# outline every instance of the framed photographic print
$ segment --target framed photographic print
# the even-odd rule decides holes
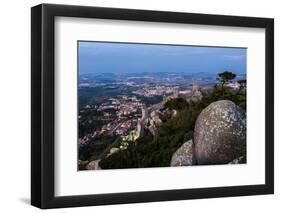
[[[159,201],[267,194],[271,194],[274,190],[274,20],[269,18],[246,17],[108,8],[43,4],[31,8],[32,92],[31,204],[41,208],[52,208],[97,205]]]

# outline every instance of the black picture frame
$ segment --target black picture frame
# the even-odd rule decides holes
[[[98,7],[74,6],[46,4],[42,4],[31,8],[31,125],[31,204],[37,207],[45,209],[50,208],[71,207],[97,205],[130,203],[177,200],[204,198],[215,198],[220,197],[270,194],[274,193],[274,20],[270,18],[263,18],[217,15],[140,10],[106,8]],[[54,147],[55,115],[54,106],[55,102],[54,97],[55,93],[54,82],[54,61],[55,57],[54,50],[54,21],[57,16],[109,19],[154,22],[191,24],[264,28],[266,33],[265,63],[266,106],[265,115],[266,113],[265,158],[265,184],[259,185],[235,186],[231,186],[208,188],[153,191],[122,193],[64,196],[58,197],[54,195],[55,184],[54,179],[55,175],[54,166]]]

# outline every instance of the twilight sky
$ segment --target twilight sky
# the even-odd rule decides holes
[[[130,73],[153,72],[184,72],[188,73],[201,72],[218,73],[227,70],[231,71],[237,74],[246,74],[246,48],[225,48],[211,47],[164,45],[137,44],[101,42],[84,42],[78,41],[79,67],[79,74],[92,73]]]

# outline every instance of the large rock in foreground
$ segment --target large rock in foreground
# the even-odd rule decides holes
[[[233,103],[233,102],[225,100],[213,102],[201,112],[196,121],[194,132],[194,136],[195,156],[198,164],[224,164],[228,163],[241,156],[246,156],[246,115],[244,110]]]
[[[190,166],[194,164],[193,149],[193,144],[192,140],[190,140],[186,142],[173,154],[171,161],[170,166]]]
[[[88,164],[86,167],[87,170],[100,170],[101,169],[99,165],[100,160],[94,160],[96,161],[92,161],[89,163]]]

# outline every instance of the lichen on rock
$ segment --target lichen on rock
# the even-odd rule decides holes
[[[220,100],[212,103],[201,112],[196,121],[194,132],[194,153],[198,164],[224,164],[228,163],[241,156],[246,156],[246,114],[244,110],[232,102],[228,100]]]
[[[89,162],[86,167],[87,170],[100,170],[101,169],[99,165],[100,160],[96,160]]]
[[[193,151],[194,153],[193,146],[193,142],[194,141],[190,140],[186,142],[173,154],[171,161],[170,166],[190,166],[194,164],[194,158]]]

